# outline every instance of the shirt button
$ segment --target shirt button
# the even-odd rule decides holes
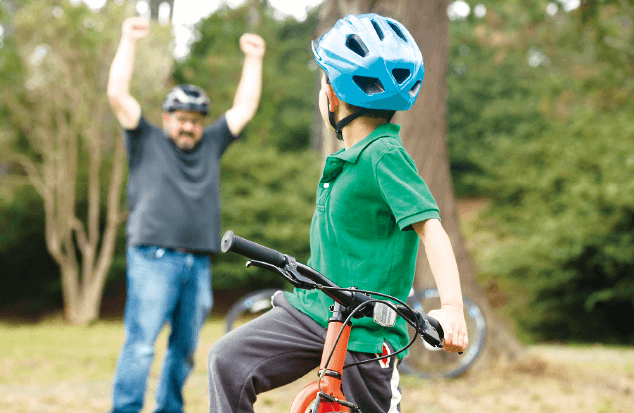
[[[323,186],[325,188],[329,188],[329,183],[327,182],[328,183],[324,183]]]

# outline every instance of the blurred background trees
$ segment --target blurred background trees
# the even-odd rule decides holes
[[[94,14],[84,7],[62,9],[62,2],[30,2],[11,12],[12,27],[11,42],[4,51],[1,101],[9,128],[7,145],[17,150],[3,152],[3,160],[16,166],[41,197],[44,215],[44,237],[48,253],[59,266],[65,317],[71,323],[84,323],[98,317],[103,287],[112,260],[118,227],[124,220],[121,191],[124,178],[124,150],[119,139],[112,139],[113,128],[107,104],[100,98],[106,72],[105,57],[111,53],[113,38],[102,34],[103,29],[119,19],[110,13]]]
[[[632,115],[634,44],[631,0],[595,2],[554,1],[482,0],[478,2],[448,2],[447,122],[446,131],[451,176],[457,198],[477,198],[488,206],[465,230],[479,285],[498,287],[508,303],[497,309],[523,341],[552,340],[634,343],[630,321],[634,315],[634,239],[634,203],[632,185],[634,119]],[[319,34],[319,10],[312,11],[304,22],[282,17],[262,1],[259,25],[254,30],[267,40],[262,107],[244,134],[244,141],[232,146],[223,159],[223,227],[307,259],[308,231],[321,159],[311,147],[319,147],[319,135],[312,139],[316,69],[308,41]],[[45,243],[44,207],[39,194],[26,184],[26,170],[12,159],[18,154],[38,163],[42,158],[29,140],[39,122],[19,121],[7,101],[31,94],[26,87],[28,59],[53,27],[61,33],[60,46],[84,41],[101,51],[81,50],[86,66],[110,65],[124,16],[133,12],[114,1],[96,13],[80,4],[45,2],[49,15],[56,4],[64,11],[64,22],[46,17],[23,42],[16,14],[30,3],[3,2],[0,59],[0,269],[0,308],[15,308],[19,304],[36,312],[47,304],[61,306],[61,278]],[[251,20],[249,4],[233,9],[223,7],[196,25],[190,55],[174,61],[169,54],[171,34],[139,45],[143,67],[136,70],[132,87],[150,121],[158,122],[161,98],[172,83],[198,83],[212,95],[212,117],[229,109],[242,60],[237,41]],[[213,264],[216,297],[276,282],[255,271],[247,271],[231,256],[219,255]],[[88,216],[88,152],[78,158],[77,217]],[[124,279],[124,233],[120,226],[105,294]],[[113,119],[104,119],[103,145],[113,150],[120,133]],[[82,107],[105,103],[104,78],[96,78],[94,96],[85,95]],[[87,30],[85,18],[103,22],[111,12],[110,30]],[[111,173],[114,152],[103,152],[104,173]],[[103,196],[100,211],[100,235],[105,227],[106,205]],[[26,101],[39,116],[45,102]],[[103,175],[99,193],[106,194],[108,179]],[[44,62],[57,50],[50,44]],[[86,134],[91,122],[84,120],[82,132]],[[382,4],[367,0],[364,8]]]
[[[58,2],[30,2],[4,12],[3,28],[10,20],[13,31],[2,36],[4,44],[0,52],[2,136],[2,175],[0,267],[13,277],[3,277],[0,307],[37,314],[63,304],[68,321],[82,323],[98,318],[104,284],[108,295],[125,282],[125,237],[123,224],[125,163],[120,129],[108,109],[105,90],[108,71],[120,37],[121,22],[135,11],[135,2],[109,2],[97,12],[80,3]],[[309,151],[313,85],[306,54],[296,54],[312,35],[301,32],[303,26],[291,19],[281,28],[269,8],[261,17],[262,34],[270,48],[266,58],[275,63],[265,75],[278,81],[265,83],[262,113],[244,134],[245,141],[235,145],[223,160],[223,216],[239,234],[290,252],[305,261],[308,257],[308,233],[314,200],[314,185],[321,164],[317,155]],[[230,108],[239,78],[242,56],[237,39],[245,32],[251,10],[245,7],[235,10],[225,8],[197,26],[203,33],[187,59],[175,62],[171,52],[173,37],[170,28],[153,22],[151,36],[140,43],[132,88],[149,120],[160,125],[160,105],[167,90],[175,83],[196,83],[207,89],[212,97],[212,116],[218,116]],[[278,282],[272,274],[247,272],[236,257],[218,256],[214,263],[214,286],[219,290],[254,287]],[[143,15],[151,9],[136,10]],[[301,34],[305,39],[298,40],[294,35]],[[309,78],[308,88],[301,80]],[[53,190],[58,196],[47,198]]]
[[[478,230],[482,242],[474,248],[480,265],[480,283],[496,279],[509,297],[506,309],[517,324],[517,332],[526,340],[545,339],[633,343],[631,323],[623,323],[614,318],[618,314],[630,320],[634,314],[634,296],[631,288],[633,263],[631,181],[633,64],[632,2],[581,2],[581,6],[567,12],[570,2],[534,2],[527,4],[511,1],[501,3],[478,19],[475,13],[464,20],[456,19],[451,26],[453,40],[448,75],[449,95],[448,112],[450,154],[458,193],[487,197],[491,204]],[[483,234],[494,234],[495,241]]]

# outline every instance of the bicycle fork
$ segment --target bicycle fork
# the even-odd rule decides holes
[[[346,401],[341,388],[343,367],[347,351],[351,326],[350,324],[344,326],[343,323],[349,313],[347,309],[336,302],[331,309],[333,314],[328,323],[327,334],[323,349],[319,372],[319,379],[306,386],[295,398],[292,404],[290,412],[297,413],[358,412],[358,407]],[[341,336],[337,339],[341,331]]]

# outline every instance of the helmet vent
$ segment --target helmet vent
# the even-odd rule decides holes
[[[382,84],[378,78],[369,77],[361,76],[353,76],[353,80],[367,95],[372,95],[384,92],[385,90]]]
[[[383,32],[379,25],[375,20],[371,20],[371,22],[380,40],[382,41],[384,38],[385,37]]]
[[[393,30],[402,40],[406,42],[408,41],[402,31],[397,25],[393,23],[388,21],[388,23]]]
[[[356,34],[352,34],[347,37],[346,42],[346,47],[355,53],[362,57],[364,57],[370,52],[360,37]]]
[[[408,69],[397,68],[392,70],[392,74],[398,84],[402,84],[410,75],[410,70]]]
[[[409,92],[410,96],[414,97],[415,96],[418,94],[421,84],[421,82],[419,79],[410,90]]]

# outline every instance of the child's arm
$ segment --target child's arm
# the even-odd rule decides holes
[[[468,345],[467,329],[464,317],[462,297],[460,282],[456,261],[449,238],[439,220],[435,219],[428,220],[416,223],[412,225],[424,244],[426,255],[440,295],[441,309],[432,311],[428,314],[437,319],[443,328],[445,337],[445,343],[444,350],[452,352],[463,351]]]

